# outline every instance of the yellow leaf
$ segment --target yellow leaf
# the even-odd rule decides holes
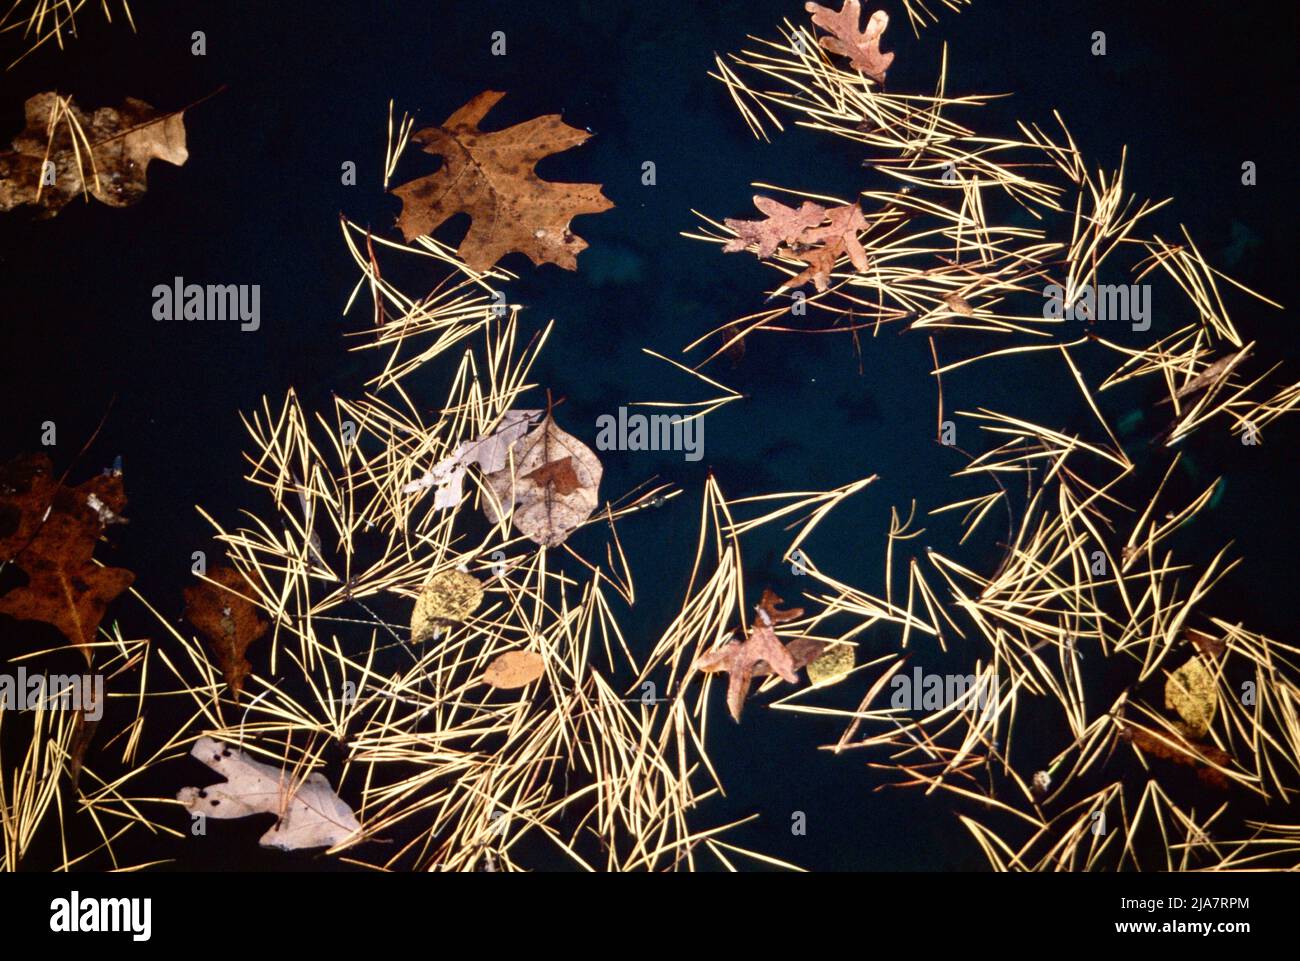
[[[824,686],[838,682],[852,670],[855,664],[855,648],[848,644],[831,644],[820,656],[807,665],[807,673],[810,684]]]
[[[1199,656],[1194,656],[1170,675],[1165,684],[1165,706],[1176,711],[1186,724],[1185,732],[1189,737],[1202,738],[1208,731],[1217,706],[1217,690],[1212,673],[1208,670]]]
[[[424,587],[413,609],[411,621],[411,638],[413,642],[424,642],[437,637],[442,628],[448,624],[464,621],[476,610],[482,599],[483,591],[481,583],[469,573],[453,569],[440,572]]]

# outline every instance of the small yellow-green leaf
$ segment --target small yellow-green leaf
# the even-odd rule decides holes
[[[831,644],[820,656],[807,665],[807,673],[809,680],[813,685],[824,686],[838,682],[852,670],[855,664],[855,647],[848,644]]]
[[[1185,723],[1185,733],[1192,738],[1202,738],[1208,731],[1216,710],[1218,694],[1213,675],[1206,667],[1201,657],[1194,656],[1170,675],[1165,684],[1165,706],[1176,711]]]
[[[425,642],[436,637],[442,628],[449,624],[464,621],[476,610],[482,599],[483,593],[482,584],[469,573],[453,569],[444,571],[434,576],[421,592],[413,609],[411,621],[411,638],[413,642]]]

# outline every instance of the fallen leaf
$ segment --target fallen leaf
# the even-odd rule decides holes
[[[128,570],[97,565],[92,557],[97,542],[107,525],[126,522],[121,513],[126,503],[120,472],[108,471],[72,489],[55,480],[51,461],[42,454],[17,457],[0,469],[0,562],[12,562],[28,576],[28,584],[14,588],[0,598],[0,614],[49,624],[60,630],[70,643],[82,649],[88,663],[92,660],[95,637],[109,604],[132,584],[135,576]]]
[[[41,205],[43,216],[52,216],[78,195],[87,192],[105,204],[122,207],[137,203],[147,190],[147,168],[154,158],[182,166],[188,157],[182,111],[160,114],[147,102],[127,97],[119,108],[103,107],[86,116],[75,104],[51,91],[33,95],[25,104],[26,128],[12,141],[12,151],[0,153],[0,211],[26,204]],[[46,171],[53,171],[53,183],[44,182]],[[84,136],[73,133],[77,125]]]
[[[567,269],[576,269],[576,255],[588,245],[568,229],[575,215],[603,212],[613,206],[597,184],[548,182],[537,177],[533,167],[544,157],[583,144],[591,134],[564,124],[559,114],[546,115],[491,133],[477,129],[483,118],[505,93],[485,90],[452,114],[442,126],[425,128],[412,134],[411,141],[443,159],[443,166],[436,172],[399,186],[392,191],[404,204],[397,223],[407,241],[430,233],[457,213],[468,213],[473,221],[457,253],[470,269],[483,272],[512,250],[526,254],[535,264],[552,263]]]
[[[544,672],[544,663],[541,657],[532,651],[509,651],[500,655],[489,664],[483,676],[483,682],[498,689],[514,689],[521,688],[541,677]]]
[[[867,223],[861,210],[856,203],[828,209],[827,213],[828,225],[807,230],[798,238],[801,246],[783,252],[808,264],[806,269],[783,284],[786,289],[793,289],[812,281],[818,291],[826,291],[836,262],[841,255],[847,254],[856,271],[866,271],[869,266],[869,259],[857,235],[858,231],[866,229]]]
[[[542,410],[510,410],[503,414],[495,430],[476,439],[461,443],[452,454],[442,460],[418,480],[404,486],[403,493],[417,493],[431,487],[435,489],[434,509],[456,508],[463,495],[463,480],[468,467],[476,463],[484,474],[496,472],[506,466],[509,448],[529,431]]]
[[[78,710],[73,735],[68,749],[69,753],[68,771],[73,788],[77,787],[80,775],[88,748],[100,723],[100,720],[88,721],[84,708]]]
[[[479,580],[467,572],[451,569],[438,573],[425,585],[416,601],[411,618],[411,640],[418,644],[438,637],[441,631],[447,624],[461,622],[467,619],[479,605],[483,596],[483,587]]]
[[[1223,655],[1227,649],[1227,644],[1224,638],[1215,636],[1192,628],[1187,628],[1184,632],[1185,639],[1192,643],[1199,652],[1211,661]]]
[[[804,232],[821,224],[826,214],[826,207],[807,200],[798,208],[789,207],[773,199],[757,195],[752,198],[755,206],[766,215],[765,220],[749,221],[730,218],[725,219],[726,226],[738,235],[723,246],[723,252],[736,252],[745,250],[751,243],[758,246],[757,257],[770,258],[782,244],[793,245]]]
[[[225,778],[225,782],[204,788],[185,787],[176,796],[189,811],[217,819],[233,819],[264,813],[276,814],[277,822],[260,838],[259,845],[286,851],[336,846],[359,833],[361,828],[349,806],[341,800],[321,773],[314,772],[301,781],[285,771],[257,761],[241,750],[229,747],[208,737],[200,737],[190,754]]]
[[[775,633],[774,625],[801,617],[803,613],[802,609],[778,610],[776,606],[781,600],[769,590],[765,590],[756,612],[755,620],[745,641],[730,640],[721,647],[700,657],[694,664],[694,669],[709,673],[724,671],[728,673],[727,704],[731,715],[738,723],[755,675],[775,673],[790,683],[797,683],[796,665],[791,654]]]
[[[1164,689],[1165,707],[1175,710],[1184,722],[1180,729],[1191,739],[1201,738],[1208,732],[1217,707],[1218,693],[1213,674],[1207,668],[1199,655],[1195,655],[1168,677]]]
[[[1200,780],[1216,788],[1226,790],[1230,787],[1230,782],[1226,775],[1206,763],[1207,759],[1226,768],[1233,762],[1231,756],[1213,745],[1171,738],[1172,743],[1154,735],[1144,729],[1133,726],[1121,727],[1121,737],[1145,753],[1171,761],[1180,765],[1192,767]]]
[[[509,466],[487,475],[486,480],[504,512],[511,511],[515,528],[541,546],[557,546],[588,519],[598,503],[597,493],[603,469],[596,455],[583,443],[559,428],[549,414],[533,431],[512,446],[513,473]],[[492,498],[484,498],[484,512],[495,523],[501,521]]]
[[[573,465],[572,456],[567,456],[547,463],[522,478],[538,486],[551,485],[555,493],[563,495],[572,494],[581,486]]]
[[[847,57],[860,72],[877,83],[883,83],[888,69],[894,58],[894,52],[882,53],[879,48],[880,40],[890,21],[886,11],[878,10],[871,14],[865,29],[859,30],[861,10],[859,0],[845,0],[839,12],[812,2],[805,3],[805,8],[812,16],[813,23],[831,35],[820,37],[820,45],[832,53]]]
[[[247,597],[254,596],[253,588],[242,573],[230,567],[218,567],[207,575],[215,583],[203,582],[184,589],[185,607],[184,616],[208,641],[216,656],[224,678],[233,697],[237,699],[241,695],[244,679],[251,673],[252,667],[245,654],[250,645],[264,635],[270,625],[259,616],[258,609]]]
[[[968,301],[963,297],[955,292],[950,292],[942,297],[942,301],[955,313],[965,316],[974,316],[974,310]]]
[[[807,665],[807,675],[810,683],[814,685],[827,686],[841,680],[851,672],[855,665],[855,647],[847,644],[829,645],[823,653]]]

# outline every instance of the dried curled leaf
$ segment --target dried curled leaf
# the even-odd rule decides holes
[[[747,221],[728,217],[724,224],[738,235],[723,246],[723,252],[737,252],[745,250],[751,243],[758,246],[757,257],[770,258],[782,244],[794,245],[804,232],[821,224],[826,214],[826,207],[807,200],[797,209],[760,195],[755,195],[752,202],[765,215],[765,219],[757,221]]]
[[[1232,762],[1231,756],[1213,745],[1167,736],[1158,737],[1154,733],[1133,725],[1121,727],[1120,736],[1144,753],[1171,761],[1182,766],[1193,768],[1201,781],[1218,789],[1229,790],[1230,782],[1226,775],[1208,762],[1227,768]]]
[[[775,634],[774,625],[802,617],[802,609],[780,610],[777,606],[781,599],[766,589],[756,610],[755,621],[745,641],[730,640],[720,648],[702,655],[694,664],[694,669],[707,673],[728,672],[727,701],[729,712],[738,723],[754,677],[774,672],[790,683],[797,683],[797,666],[791,653]]]
[[[470,465],[476,464],[484,474],[496,472],[506,466],[508,449],[530,429],[542,412],[538,410],[510,410],[503,414],[494,430],[477,438],[460,443],[451,454],[440,461],[420,478],[404,486],[403,493],[415,494],[432,487],[435,491],[434,509],[456,508],[462,498],[464,476]]]
[[[534,652],[521,650],[502,653],[489,664],[483,676],[483,682],[498,689],[515,689],[524,687],[541,677],[544,672],[544,663],[541,657]]]
[[[533,431],[515,443],[511,449],[513,465],[487,476],[486,481],[503,511],[512,511],[514,528],[541,546],[557,546],[588,519],[598,503],[598,489],[603,469],[596,455],[583,443],[559,428],[549,414]],[[485,498],[484,509],[490,520],[499,523],[500,517],[492,498]]]
[[[1196,655],[1169,676],[1164,688],[1165,706],[1176,711],[1184,722],[1181,729],[1191,739],[1201,738],[1208,732],[1217,707],[1218,693],[1213,674],[1206,667],[1201,657]]]
[[[847,57],[861,73],[878,83],[884,83],[886,73],[894,58],[894,53],[882,53],[879,48],[880,40],[889,23],[888,13],[880,9],[871,14],[865,29],[859,30],[861,10],[859,0],[845,0],[839,12],[812,2],[805,3],[805,8],[812,16],[813,23],[831,35],[820,37],[820,45],[832,53]]]
[[[245,656],[247,649],[267,631],[269,624],[260,618],[257,607],[247,598],[255,595],[244,574],[232,568],[220,567],[209,572],[208,577],[213,583],[205,582],[185,588],[185,617],[206,639],[214,652],[232,696],[239,698],[244,680],[251,672],[252,666]]]
[[[120,472],[110,470],[72,489],[56,481],[50,460],[43,455],[19,456],[0,469],[0,562],[12,562],[27,575],[28,583],[12,589],[0,598],[0,612],[20,620],[42,621],[59,629],[70,643],[81,648],[89,663],[99,626],[110,603],[131,585],[135,576],[126,569],[99,566],[91,559],[97,542],[107,525],[126,522],[121,515],[126,503]]]
[[[0,211],[26,204],[40,204],[43,216],[52,216],[78,195],[87,192],[105,204],[121,207],[137,203],[147,190],[147,166],[156,158],[180,166],[188,159],[183,111],[161,114],[146,102],[127,97],[119,108],[103,107],[88,116],[68,100],[51,91],[34,95],[25,104],[26,129],[13,140],[12,151],[0,153]]]
[[[494,132],[482,132],[477,126],[505,93],[485,90],[452,114],[442,126],[425,128],[412,134],[411,140],[444,160],[440,170],[397,187],[391,192],[402,200],[403,207],[397,223],[407,241],[431,232],[457,213],[468,213],[473,220],[457,254],[474,271],[486,271],[510,251],[525,253],[535,264],[552,263],[570,270],[576,269],[576,255],[588,245],[570,231],[570,221],[576,215],[601,212],[613,206],[597,184],[548,182],[537,177],[533,168],[544,157],[583,144],[591,134],[565,124],[558,114],[546,115]]]
[[[464,621],[478,608],[483,596],[483,587],[479,580],[467,572],[451,569],[437,573],[422,590],[414,606],[411,619],[411,641],[417,643],[423,643],[438,636],[442,628],[449,624]]]
[[[189,811],[217,819],[233,819],[264,813],[276,814],[278,820],[259,840],[260,845],[287,851],[335,846],[360,833],[360,825],[349,806],[338,797],[323,774],[315,771],[302,780],[291,773],[257,761],[244,752],[203,736],[196,741],[191,755],[225,778],[225,782],[204,788],[186,787],[178,791],[177,798]]]
[[[826,290],[837,260],[846,254],[857,271],[867,271],[869,258],[857,234],[869,226],[862,211],[856,203],[827,208],[812,202],[805,202],[797,210],[756,194],[754,204],[768,216],[762,221],[747,221],[728,218],[725,225],[738,235],[724,245],[723,252],[742,252],[751,244],[758,245],[757,256],[764,258],[777,254],[782,257],[803,261],[809,267],[784,283],[783,289],[797,288],[811,281],[819,292]]]

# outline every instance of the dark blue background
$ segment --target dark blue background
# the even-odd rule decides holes
[[[510,92],[485,123],[494,129],[551,111],[598,134],[585,146],[541,163],[544,178],[601,182],[616,209],[573,225],[591,245],[574,274],[508,257],[529,330],[559,321],[536,376],[566,398],[565,424],[576,433],[627,401],[702,397],[692,381],[640,352],[644,345],[670,356],[707,329],[757,309],[771,276],[752,261],[678,236],[698,225],[692,207],[716,217],[751,216],[752,180],[844,196],[885,181],[868,179],[852,144],[794,129],[767,145],[753,140],[722,87],[706,77],[715,53],[741,49],[748,33],[773,38],[780,19],[806,16],[794,0],[630,3],[565,2],[133,3],[139,34],[88,13],[69,52],[43,51],[1,78],[0,140],[20,128],[23,99],[55,87],[89,109],[131,95],[170,110],[229,86],[185,115],[191,159],[181,168],[155,162],[144,202],[127,210],[75,203],[50,222],[11,213],[0,219],[0,377],[5,389],[0,454],[37,448],[41,421],[58,423],[57,465],[65,467],[117,397],[105,427],[74,480],[124,457],[132,523],[110,555],[160,609],[179,616],[192,550],[216,548],[195,503],[232,525],[239,507],[266,507],[241,479],[244,434],[237,415],[293,386],[311,407],[357,391],[375,357],[346,353],[344,335],[368,324],[368,306],[339,315],[357,274],[339,234],[339,212],[392,237],[399,203],[379,190],[388,99],[435,124],[483,88]],[[1059,107],[1092,165],[1114,166],[1128,143],[1128,186],[1140,196],[1178,198],[1153,224],[1167,238],[1184,222],[1210,261],[1285,304],[1295,303],[1295,10],[1264,3],[978,2],[916,38],[892,1],[890,90],[932,92],[942,41],[950,42],[949,93],[1014,91],[1015,96],[963,117],[980,131],[1011,134],[1016,117],[1048,125]],[[887,331],[855,352],[847,336],[756,335],[738,365],[716,362],[708,372],[750,396],[707,419],[703,462],[649,454],[607,454],[604,495],[614,497],[655,473],[686,487],[687,496],[624,525],[642,601],[622,618],[635,644],[658,634],[679,604],[693,548],[700,482],[711,467],[729,495],[832,487],[874,472],[883,478],[819,533],[811,554],[831,574],[879,592],[889,507],[918,497],[923,511],[974,491],[947,480],[961,459],[933,445],[934,393],[926,338]],[[887,791],[856,755],[834,759],[815,750],[841,728],[752,705],[742,726],[717,723],[713,753],[731,797],[707,809],[710,822],[757,811],[763,817],[738,840],[815,869],[976,868],[983,860],[943,800]],[[1254,449],[1203,436],[1193,443],[1186,490],[1225,473],[1224,501],[1180,537],[1185,556],[1203,561],[1228,538],[1247,559],[1205,609],[1283,638],[1292,637],[1295,428],[1278,426]],[[1062,367],[1022,361],[945,378],[948,411],[985,406],[1083,430],[1087,421]],[[243,334],[234,323],[154,322],[150,289],[178,274],[193,282],[261,284],[263,329]],[[1296,359],[1292,315],[1232,295],[1228,307],[1258,356]],[[748,559],[752,591],[768,583],[791,599],[802,587],[779,563],[780,539],[755,539]],[[202,855],[208,864],[282,864],[255,850],[256,826],[246,848]],[[407,384],[430,408],[443,396],[435,366]],[[1187,306],[1156,305],[1156,334],[1192,321]],[[791,811],[808,813],[809,836],[790,837]],[[412,151],[397,182],[432,167]],[[357,162],[359,186],[340,185],[340,163]],[[1258,164],[1259,186],[1240,185],[1242,161]],[[1108,56],[1090,55],[1092,31],[1107,32]],[[191,31],[206,31],[207,56],[190,55]],[[492,31],[507,33],[508,56],[490,55]],[[135,631],[151,630],[142,612],[122,606]],[[945,361],[971,348],[940,338]],[[645,160],[656,163],[657,185],[640,183]],[[410,293],[436,277],[405,276]],[[1155,395],[1136,393],[1125,402],[1139,408]],[[983,446],[967,427],[962,446]],[[847,690],[824,700],[857,703]]]

